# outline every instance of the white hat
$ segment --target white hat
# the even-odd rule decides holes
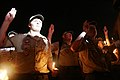
[[[31,17],[30,17],[29,21],[30,23],[33,19],[37,18],[41,20],[42,21],[44,21],[44,17],[40,14],[37,14],[35,15]]]

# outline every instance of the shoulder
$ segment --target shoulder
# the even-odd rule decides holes
[[[59,42],[58,41],[51,44],[52,49],[53,48],[58,48],[59,46]]]
[[[44,39],[47,39],[47,37],[43,35],[38,36],[42,38]]]
[[[28,35],[26,34],[18,34],[13,37],[10,39],[22,39]]]
[[[59,45],[59,41],[55,42],[53,42],[52,45]]]
[[[46,44],[49,43],[48,39],[46,39],[48,38],[43,35],[40,36]]]

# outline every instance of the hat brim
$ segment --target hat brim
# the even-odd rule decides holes
[[[40,14],[36,14],[38,15],[35,15],[31,17],[30,16],[29,22],[30,22],[36,18],[41,19],[39,20],[44,21],[44,17]]]

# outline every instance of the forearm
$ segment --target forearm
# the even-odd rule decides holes
[[[47,37],[50,43],[51,43],[52,37],[54,30],[54,26],[55,25],[51,24],[48,32],[48,36]]]
[[[110,43],[108,35],[105,35],[105,38],[108,46],[110,46]]]
[[[51,57],[53,56],[49,57],[48,61],[47,65],[48,63],[48,67],[50,71],[53,71],[53,65],[52,67],[53,63],[53,57]]]
[[[73,52],[80,51],[78,50],[83,44],[82,43],[84,39],[84,38],[79,39],[81,40],[77,40],[73,42],[70,48]]]
[[[3,42],[6,36],[6,33],[10,24],[8,21],[4,21],[0,29],[0,38],[1,36],[0,41],[0,47],[3,46]]]
[[[49,42],[51,43],[52,35],[53,34],[48,33],[48,36],[47,37]]]
[[[14,8],[12,8],[6,15],[2,25],[1,24],[0,33],[0,38],[1,36],[0,41],[0,47],[3,46],[3,42],[6,36],[6,33],[10,24],[13,20],[16,14],[16,9]]]
[[[82,31],[84,32],[80,33],[76,40],[80,40],[82,37],[83,39],[86,34],[86,32]]]

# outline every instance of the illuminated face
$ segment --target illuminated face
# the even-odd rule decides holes
[[[102,41],[98,41],[98,47],[102,49],[104,46]]]
[[[36,32],[40,32],[40,31],[42,27],[42,21],[40,19],[36,18],[32,20],[29,26],[31,30]]]
[[[68,41],[72,41],[72,34],[68,32],[69,33],[64,34],[63,39],[64,37],[64,40]]]

